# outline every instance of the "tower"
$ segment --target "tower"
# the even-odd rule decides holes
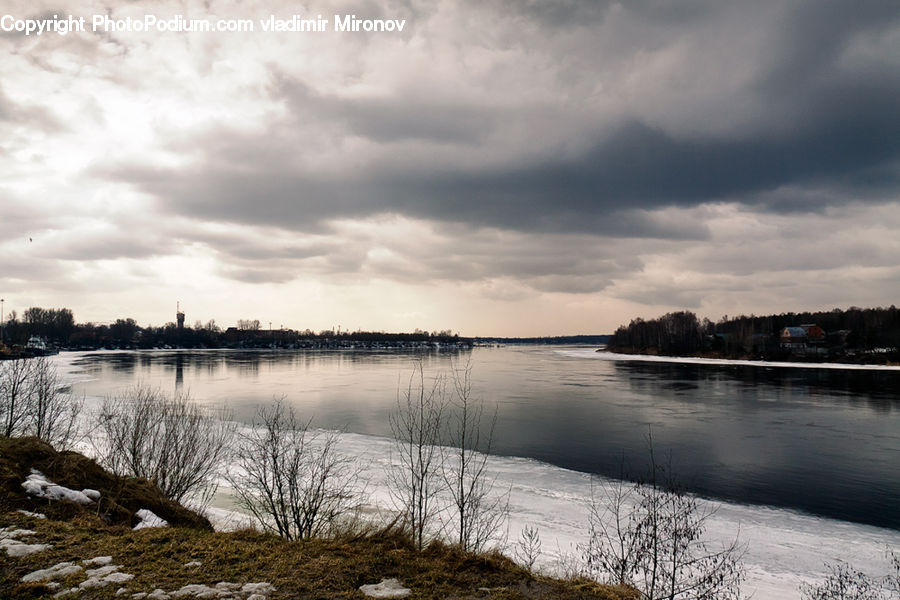
[[[176,314],[177,326],[178,330],[182,330],[184,325],[185,318],[185,314],[180,310],[180,302],[177,302],[176,307]]]

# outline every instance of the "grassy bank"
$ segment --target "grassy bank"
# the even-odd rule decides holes
[[[286,542],[278,537],[253,531],[213,532],[202,517],[179,512],[186,509],[166,506],[149,482],[116,477],[100,469],[94,462],[73,453],[58,453],[34,440],[0,439],[0,477],[3,487],[0,496],[0,528],[33,530],[34,534],[19,534],[22,543],[50,545],[41,551],[15,558],[0,549],[0,598],[47,598],[85,582],[89,558],[109,556],[118,573],[133,575],[128,581],[84,589],[65,598],[117,598],[161,590],[169,595],[187,585],[205,586],[209,589],[223,582],[232,584],[233,591],[220,585],[219,597],[247,598],[251,593],[239,591],[245,584],[268,583],[273,587],[261,587],[265,598],[365,598],[358,587],[395,577],[419,599],[474,598],[520,599],[539,598],[624,600],[636,597],[630,591],[585,581],[561,580],[534,575],[499,554],[474,555],[437,542],[422,552],[416,552],[407,537],[394,529],[343,539]],[[65,500],[50,501],[26,495],[20,485],[31,468],[37,468],[55,482],[76,489],[98,489],[102,495],[100,503],[84,506]],[[134,512],[142,502],[156,502],[156,514],[174,516],[177,526],[133,530]],[[26,574],[66,562],[83,567],[79,572],[42,582],[22,582]],[[48,515],[44,519],[26,515],[19,510]]]

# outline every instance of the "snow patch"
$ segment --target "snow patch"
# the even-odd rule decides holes
[[[109,574],[117,571],[122,567],[119,565],[107,565],[94,569],[90,569],[85,572],[88,577],[104,577]]]
[[[15,512],[17,512],[30,517],[40,519],[47,519],[46,515],[29,511],[22,509],[20,509]]]
[[[235,591],[241,589],[241,584],[225,582],[220,582],[215,585],[216,590],[227,591]]]
[[[184,564],[185,567],[198,567],[202,566],[202,562],[200,561],[195,560]]]
[[[31,469],[31,473],[21,485],[25,489],[26,493],[37,497],[46,498],[49,500],[69,500],[84,505],[92,504],[95,501],[84,492],[91,492],[99,500],[100,494],[94,490],[89,490],[77,491],[54,483],[48,480],[45,475],[35,469]]]
[[[130,580],[134,578],[134,575],[132,574],[121,572],[115,572],[106,576],[104,580],[110,583],[123,583]]]
[[[140,522],[132,528],[135,530],[146,528],[157,527],[164,527],[168,526],[168,522],[154,514],[153,512],[147,509],[140,509],[135,514],[140,520]]]
[[[403,587],[397,579],[383,579],[379,584],[371,584],[360,586],[360,590],[367,596],[375,598],[403,598],[408,596],[412,593],[411,589]]]
[[[8,556],[18,558],[41,552],[51,547],[49,544],[26,544],[13,540],[0,540],[0,548],[4,549]]]
[[[82,571],[82,567],[69,562],[61,562],[49,568],[37,570],[27,574],[20,579],[23,583],[36,582],[61,578],[77,573]]]
[[[260,582],[258,583],[246,583],[241,588],[241,592],[245,594],[258,594],[264,596],[272,593],[277,590],[273,585],[267,582]]]
[[[81,562],[85,565],[109,565],[112,561],[112,556],[99,556],[89,559],[84,560]]]
[[[49,544],[28,544],[16,538],[23,536],[35,535],[35,531],[22,529],[4,528],[0,530],[0,548],[6,551],[8,556],[17,558],[43,551],[51,547]]]
[[[193,596],[200,599],[213,599],[219,597],[220,591],[214,588],[199,584],[188,584],[170,594],[170,598],[178,598],[188,596]]]

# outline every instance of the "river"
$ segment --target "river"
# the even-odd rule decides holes
[[[475,395],[498,413],[492,447],[494,473],[511,492],[511,540],[526,523],[540,524],[547,560],[574,559],[583,536],[590,474],[608,477],[644,475],[650,435],[655,455],[667,458],[683,486],[719,505],[710,533],[724,541],[738,532],[747,545],[748,585],[764,598],[796,598],[799,581],[814,581],[822,575],[824,560],[866,561],[872,569],[886,568],[884,550],[900,548],[900,371],[887,369],[832,369],[636,360],[596,352],[590,347],[510,346],[459,352],[406,353],[355,351],[161,351],[62,354],[58,360],[76,382],[72,390],[93,399],[115,394],[136,383],[189,392],[198,403],[227,407],[239,421],[251,422],[258,406],[282,397],[318,427],[348,432],[343,438],[349,452],[386,459],[391,447],[388,417],[419,360],[428,378],[470,364]]]

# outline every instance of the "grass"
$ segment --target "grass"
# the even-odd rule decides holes
[[[57,591],[41,583],[21,583],[23,575],[62,562],[76,563],[99,556],[110,556],[121,572],[135,575],[131,581],[88,590],[66,598],[116,598],[116,591],[123,586],[130,594],[161,589],[169,593],[189,584],[244,583],[270,582],[276,589],[269,599],[362,599],[359,587],[393,577],[412,590],[411,599],[467,599],[526,600],[536,598],[568,600],[630,600],[637,597],[634,591],[580,580],[563,580],[534,575],[498,553],[474,554],[461,551],[458,547],[435,543],[418,553],[408,537],[396,529],[375,530],[342,539],[291,541],[256,531],[214,532],[202,518],[186,519],[184,526],[131,530],[132,520],[121,516],[119,509],[135,501],[120,494],[116,512],[87,509],[65,501],[50,502],[25,496],[20,487],[27,461],[37,461],[61,483],[72,481],[74,486],[122,490],[122,481],[66,453],[56,454],[30,440],[18,441],[0,440],[0,526],[35,530],[23,542],[50,544],[52,548],[16,559],[0,549],[0,598],[52,598]],[[99,480],[91,481],[59,466],[66,464],[95,472]],[[83,572],[61,580],[62,589],[75,586],[87,578]],[[39,519],[16,512],[21,508],[46,514],[48,519]],[[145,489],[149,482],[131,482],[149,499],[157,498]],[[184,566],[193,561],[201,561],[200,567]]]
[[[325,599],[364,598],[358,586],[394,577],[413,590],[412,598],[427,599],[493,598],[503,600],[539,598],[623,600],[634,597],[628,591],[584,581],[570,581],[534,576],[499,554],[474,555],[444,544],[433,544],[420,553],[404,535],[394,531],[380,532],[353,541],[327,540],[289,541],[256,531],[220,532],[174,527],[134,531],[126,527],[108,525],[95,516],[83,514],[66,521],[33,519],[18,513],[0,514],[1,527],[29,528],[37,532],[27,541],[52,544],[52,548],[26,557],[12,559],[0,551],[0,598],[51,597],[54,591],[41,584],[21,584],[20,579],[29,572],[66,561],[77,563],[97,556],[112,555],[114,564],[122,565],[121,571],[136,575],[124,585],[130,593],[160,589],[170,592],[188,584],[270,582],[277,590],[269,598],[310,598]],[[119,585],[112,585],[80,597],[114,598]],[[62,581],[64,589],[85,580],[83,573]],[[201,567],[185,567],[191,561],[201,561]]]

